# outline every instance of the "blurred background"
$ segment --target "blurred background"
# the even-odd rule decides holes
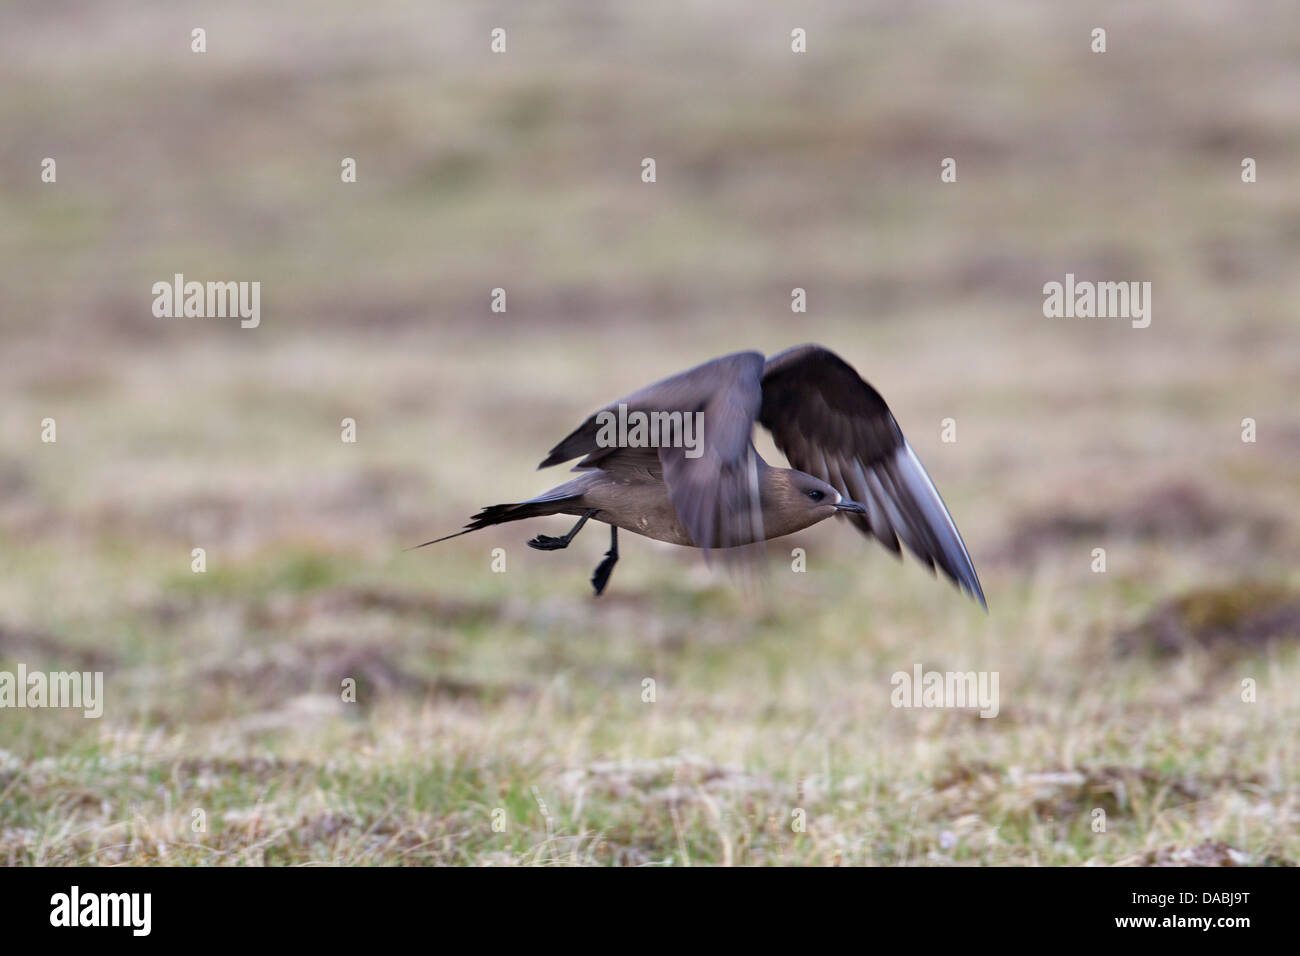
[[[1300,376],[1300,11],[1291,2],[1130,4],[828,2],[798,9],[770,1],[645,4],[143,2],[125,5],[10,0],[0,23],[0,668],[103,670],[107,702],[99,721],[65,711],[0,710],[0,859],[7,863],[1285,863],[1300,859],[1298,815]],[[567,552],[535,553],[523,541],[569,519],[505,526],[410,553],[402,549],[457,528],[481,505],[530,497],[565,478],[534,466],[586,414],[639,386],[727,351],[780,349],[811,340],[837,351],[881,391],[948,502],[981,574],[991,613],[833,521],[776,544],[763,593],[745,593],[693,552],[626,535],[609,591],[594,601],[587,581],[608,540],[588,531]],[[889,675],[914,666],[1000,673],[1000,716],[891,708]],[[1082,280],[1151,282],[1152,321],[1044,318],[1042,286],[1069,273]],[[261,321],[154,317],[152,284],[185,278],[261,282]],[[807,549],[807,573],[791,572],[790,548]],[[206,29],[207,53],[190,52],[193,28]],[[793,28],[807,30],[807,53],[791,53]],[[807,313],[791,312],[792,288],[806,289]]]

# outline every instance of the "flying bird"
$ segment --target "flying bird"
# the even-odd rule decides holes
[[[603,592],[618,558],[618,529],[705,551],[735,549],[800,531],[833,516],[843,518],[901,558],[900,540],[933,574],[936,567],[988,610],[981,585],[965,545],[936,488],[879,393],[840,357],[818,345],[794,346],[768,359],[754,350],[722,356],[651,385],[601,409],[551,449],[539,469],[578,459],[579,476],[527,501],[486,506],[460,532],[416,546],[421,547],[497,524],[556,514],[578,516],[578,522],[563,536],[538,535],[527,543],[537,550],[565,549],[590,519],[611,525],[611,545],[590,579],[597,596]],[[751,440],[755,422],[766,428],[793,468],[770,466],[757,452]],[[661,424],[663,429],[626,428],[628,421]]]

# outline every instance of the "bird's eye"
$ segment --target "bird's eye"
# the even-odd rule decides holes
[[[821,501],[825,496],[824,492],[818,489],[812,489],[807,492],[809,498],[814,501]]]

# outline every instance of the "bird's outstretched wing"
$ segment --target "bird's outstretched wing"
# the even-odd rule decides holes
[[[750,351],[723,356],[649,386],[600,410],[554,447],[539,467],[554,465],[582,456],[575,469],[616,468],[622,458],[644,459],[647,449],[623,449],[600,445],[602,413],[618,413],[619,405],[626,405],[626,411],[700,413],[702,424],[697,448],[659,447],[658,456],[670,502],[695,544],[703,549],[728,548],[763,539],[758,492],[758,460],[750,439],[761,401],[760,382],[764,366],[763,354]]]
[[[866,505],[867,515],[841,515],[901,557],[899,538],[931,571],[936,567],[987,608],[981,585],[962,538],[930,477],[911,448],[882,397],[837,355],[817,345],[803,345],[784,351],[767,361],[763,375],[760,423],[770,431],[777,446],[795,468],[827,481],[847,497]]]

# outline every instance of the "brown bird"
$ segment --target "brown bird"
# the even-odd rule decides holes
[[[837,355],[817,345],[801,345],[768,359],[754,350],[722,356],[647,387],[598,411],[552,449],[539,469],[578,458],[577,477],[527,501],[488,506],[472,517],[463,531],[416,546],[421,547],[497,524],[552,514],[578,515],[579,521],[562,537],[539,535],[527,543],[538,550],[563,550],[591,518],[611,525],[611,546],[591,578],[597,596],[603,592],[618,557],[617,529],[689,547],[728,550],[794,533],[833,516],[841,516],[901,558],[900,541],[932,571],[940,570],[987,609],[983,591],[965,545],[943,501],[881,396]],[[772,467],[757,453],[751,439],[754,422],[766,427],[794,468]]]

